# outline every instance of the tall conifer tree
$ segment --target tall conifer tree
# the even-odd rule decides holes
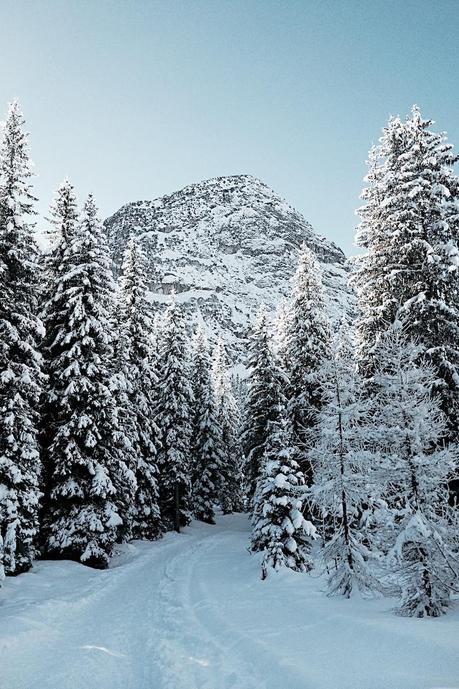
[[[121,494],[130,480],[130,475],[122,457],[117,440],[118,428],[117,408],[111,390],[113,284],[106,241],[93,199],[90,195],[85,203],[78,228],[68,236],[60,273],[56,278],[55,293],[44,309],[50,322],[53,313],[58,314],[55,338],[47,344],[46,355],[50,381],[48,397],[56,407],[55,418],[46,450],[48,463],[50,467],[49,508],[45,517],[46,550],[50,556],[75,559],[97,567],[106,567],[122,523],[119,504],[122,499]]]
[[[279,304],[276,310],[275,326],[274,331],[274,350],[282,370],[287,374],[291,365],[289,354],[289,330],[291,314],[290,311],[290,304],[284,297]]]
[[[330,595],[343,595],[348,598],[356,587],[363,593],[382,588],[372,570],[371,561],[373,556],[369,532],[365,527],[363,516],[369,507],[378,503],[380,494],[376,475],[379,457],[375,444],[374,422],[371,402],[363,392],[360,378],[357,373],[354,355],[354,343],[349,333],[350,324],[344,321],[333,342],[330,361],[324,363],[320,385],[324,404],[318,415],[319,435],[309,453],[314,467],[314,481],[311,491],[311,496],[324,519],[324,546],[322,556],[328,575],[328,588]]]
[[[446,418],[439,408],[439,399],[430,394],[436,375],[433,364],[419,363],[419,346],[408,339],[401,323],[397,320],[393,326],[381,339],[376,351],[378,362],[375,372],[374,381],[378,391],[376,395],[376,412],[381,460],[378,468],[386,507],[386,520],[381,519],[380,534],[386,546],[390,546],[388,559],[395,584],[400,586],[402,597],[400,611],[403,615],[419,617],[442,615],[451,604],[452,595],[459,590],[459,564],[457,557],[459,542],[459,527],[458,510],[448,505],[447,482],[458,470],[457,446],[441,447],[446,425]]]
[[[8,574],[17,574],[30,569],[37,547],[39,498],[40,500],[41,465],[38,440],[39,406],[43,377],[37,343],[41,334],[41,325],[37,316],[38,306],[38,251],[33,234],[31,218],[35,199],[32,194],[30,180],[32,175],[28,146],[28,136],[24,131],[24,120],[18,104],[14,102],[9,109],[3,133],[0,151],[0,414],[0,539],[3,543],[0,556],[0,569]]]
[[[298,268],[293,279],[293,290],[290,311],[287,341],[283,348],[287,351],[289,364],[287,393],[288,401],[287,411],[291,421],[293,446],[295,450],[295,459],[305,472],[308,484],[312,479],[312,469],[307,456],[307,450],[314,438],[313,430],[317,423],[317,415],[323,404],[320,380],[323,363],[329,358],[331,338],[329,323],[326,316],[321,274],[319,267],[312,251],[303,244],[300,255]]]
[[[222,430],[220,426],[211,371],[211,363],[207,339],[202,328],[198,327],[193,344],[192,376],[194,396],[194,427],[192,452],[193,492],[193,510],[197,519],[210,523],[214,523],[214,506],[219,496],[223,478],[222,474],[224,459],[222,440]]]
[[[272,351],[267,319],[266,309],[261,307],[250,339],[248,364],[249,370],[247,400],[246,400],[243,439],[248,500],[252,502],[262,467],[262,459],[264,455],[270,432],[270,423],[277,419],[280,400],[280,392],[281,388],[279,380],[281,373]]]
[[[191,406],[193,394],[189,379],[189,362],[188,341],[182,309],[173,298],[166,312],[159,352],[158,371],[159,388],[157,424],[160,431],[161,445],[159,455],[160,477],[160,498],[161,514],[166,527],[178,530],[189,523],[191,512],[191,459],[192,413]]]
[[[252,533],[251,546],[253,551],[263,552],[262,569],[262,579],[267,578],[270,568],[276,571],[283,567],[297,571],[309,571],[313,565],[310,555],[312,540],[315,536],[315,527],[303,517],[305,494],[305,478],[293,456],[293,450],[285,411],[281,404],[277,411],[277,418],[269,424],[269,433],[263,456],[262,463],[254,498],[254,507],[252,519]]]
[[[379,336],[391,327],[396,320],[400,320],[407,335],[419,342],[421,359],[433,365],[436,375],[432,391],[439,396],[441,407],[448,418],[447,437],[457,440],[459,423],[459,256],[458,248],[459,228],[459,182],[452,166],[457,159],[444,135],[431,131],[432,121],[423,119],[416,105],[406,123],[393,117],[384,129],[379,145],[371,150],[367,186],[362,195],[367,204],[358,211],[362,219],[356,238],[358,245],[366,249],[355,278],[361,314],[358,324],[359,365],[365,376],[371,376],[376,363],[375,350]]]
[[[57,189],[49,214],[50,225],[46,233],[48,245],[42,257],[42,283],[40,295],[40,314],[44,328],[44,333],[40,344],[43,357],[43,364],[47,379],[42,401],[41,418],[41,437],[43,449],[44,496],[43,509],[46,513],[47,507],[46,499],[49,495],[49,484],[51,468],[47,460],[47,450],[58,418],[59,400],[55,384],[51,353],[52,346],[58,336],[65,321],[66,306],[65,297],[57,289],[62,273],[65,269],[65,258],[70,243],[74,240],[78,225],[78,210],[74,187],[67,179]]]
[[[227,366],[227,358],[223,341],[219,340],[214,350],[212,369],[214,392],[222,438],[223,463],[222,470],[222,480],[220,486],[220,501],[224,514],[244,511],[245,503],[242,448],[240,438],[240,415],[239,408],[234,395],[231,381]]]
[[[152,337],[152,321],[149,304],[147,300],[146,275],[146,259],[139,239],[131,237],[125,253],[120,283],[119,302],[119,359],[126,386],[126,404],[130,407],[125,411],[130,421],[128,432],[132,438],[137,486],[134,502],[133,517],[133,536],[139,538],[156,538],[161,534],[162,528],[159,505],[158,468],[159,430],[154,420],[158,394],[158,381],[154,365],[154,357]]]

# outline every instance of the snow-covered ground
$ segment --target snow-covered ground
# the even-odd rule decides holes
[[[317,577],[286,572],[261,582],[257,558],[247,553],[248,521],[245,515],[220,517],[215,527],[195,523],[181,535],[170,534],[158,543],[139,542],[126,546],[108,571],[95,571],[71,562],[38,562],[32,572],[7,581],[0,591],[0,689],[434,689],[459,688],[459,610],[437,620],[416,620],[394,617],[389,600],[329,599],[322,593],[323,581]]]

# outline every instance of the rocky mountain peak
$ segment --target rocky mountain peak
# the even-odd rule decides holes
[[[186,303],[194,318],[202,318],[211,333],[223,335],[236,362],[244,356],[247,329],[261,303],[272,309],[289,290],[289,281],[295,270],[299,247],[304,242],[313,250],[322,266],[326,291],[332,312],[340,315],[346,303],[348,271],[344,254],[334,243],[316,234],[305,218],[259,179],[247,174],[214,178],[190,185],[177,192],[149,201],[139,201],[127,204],[105,221],[105,225],[116,265],[120,265],[126,243],[132,233],[143,236],[150,263],[150,285],[153,302],[160,304],[166,301],[170,292],[175,291],[178,299]]]

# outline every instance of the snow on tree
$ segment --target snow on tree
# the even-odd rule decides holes
[[[212,375],[216,407],[222,439],[222,449],[224,457],[221,471],[222,477],[220,485],[220,503],[224,514],[244,511],[245,505],[242,446],[240,440],[240,414],[238,405],[233,392],[232,385],[227,365],[227,357],[223,341],[219,339],[213,353]]]
[[[40,501],[41,464],[38,438],[39,404],[43,383],[42,364],[37,344],[41,334],[41,324],[37,316],[38,304],[38,252],[31,218],[35,199],[32,194],[30,180],[32,174],[28,145],[28,136],[24,131],[24,120],[17,101],[9,106],[0,148],[0,415],[0,538],[3,544],[0,554],[0,569],[7,574],[16,574],[29,570],[37,550],[39,499]]]
[[[164,324],[165,324],[164,312],[160,310],[153,312],[152,319],[152,329],[151,336],[152,350],[154,358],[155,368],[159,358],[159,351],[161,340],[162,342]]]
[[[313,435],[310,431],[317,425],[316,417],[322,406],[322,392],[319,384],[322,365],[329,356],[331,337],[329,323],[326,316],[321,273],[313,252],[304,244],[300,254],[298,267],[293,280],[292,299],[290,307],[289,325],[287,339],[284,349],[288,352],[289,361],[287,395],[288,401],[287,410],[292,426],[292,439],[296,459],[306,474],[308,485],[312,478],[312,468],[306,456],[306,452]]]
[[[197,519],[211,524],[215,523],[214,516],[214,505],[220,495],[223,478],[222,471],[225,458],[223,453],[222,432],[220,425],[211,372],[211,364],[208,341],[202,328],[198,326],[193,343],[193,358],[191,367],[193,386],[193,412],[194,428],[192,448],[192,473],[193,477],[192,496],[194,514]]]
[[[458,455],[456,446],[446,447],[443,442],[447,421],[440,408],[438,399],[430,394],[437,375],[432,364],[419,363],[419,347],[408,339],[401,323],[397,320],[392,328],[383,336],[376,350],[378,361],[374,378],[379,391],[376,398],[382,460],[380,468],[387,510],[384,537],[391,545],[388,558],[393,572],[395,582],[401,585],[402,597],[400,611],[403,615],[419,617],[441,615],[450,606],[452,594],[459,589],[459,563],[457,555],[459,542],[459,526],[457,510],[448,505],[447,479],[457,475]]]
[[[328,576],[328,594],[349,597],[356,586],[364,594],[381,587],[372,570],[376,554],[369,544],[370,535],[362,522],[363,512],[378,501],[378,487],[374,469],[378,455],[372,444],[374,433],[372,428],[373,420],[370,400],[363,394],[353,355],[354,347],[349,323],[343,321],[338,334],[333,341],[330,361],[324,364],[320,382],[323,404],[317,419],[320,434],[309,453],[314,467],[314,480],[311,490],[311,496],[327,525],[322,556]]]
[[[41,441],[44,448],[49,445],[57,418],[59,406],[54,387],[53,371],[49,369],[48,356],[52,345],[58,336],[63,323],[66,306],[62,299],[57,297],[57,288],[62,272],[65,268],[65,254],[68,249],[69,242],[75,235],[78,222],[78,210],[74,187],[67,179],[57,189],[49,211],[49,221],[50,225],[46,230],[47,248],[42,257],[42,281],[40,293],[40,315],[44,328],[44,332],[40,345],[43,356],[43,367],[47,378],[41,410]],[[47,464],[47,453],[43,452],[43,476],[44,492],[43,511],[47,510],[46,499],[49,494],[49,485],[51,467]]]
[[[54,406],[54,422],[48,433],[48,441],[45,450],[47,464],[50,468],[49,492],[44,523],[46,553],[53,557],[79,560],[87,565],[106,567],[121,526],[120,505],[129,493],[132,476],[123,459],[118,440],[119,429],[116,402],[111,390],[113,283],[106,240],[91,194],[85,203],[79,224],[69,230],[59,272],[55,277],[55,289],[44,309],[48,325],[52,327],[45,341],[44,353],[46,358],[49,381],[45,402]]]
[[[283,567],[301,572],[310,570],[313,564],[309,554],[316,531],[312,523],[303,517],[305,479],[303,473],[295,460],[285,411],[280,405],[277,410],[277,419],[269,423],[269,433],[262,461],[261,471],[256,488],[252,521],[251,550],[263,552],[262,567],[262,579],[266,578],[271,569],[277,571]]]
[[[159,351],[158,368],[158,391],[157,424],[160,431],[161,448],[158,455],[160,472],[160,503],[162,519],[166,527],[178,530],[189,523],[191,512],[191,463],[192,411],[191,407],[193,395],[190,380],[188,349],[188,339],[185,326],[183,310],[173,297],[166,311]]]
[[[114,502],[120,521],[117,531],[117,543],[124,543],[137,537],[137,526],[136,517],[137,509],[136,496],[138,489],[136,474],[137,463],[136,446],[136,418],[129,402],[130,384],[126,379],[122,370],[116,367],[120,363],[119,352],[120,339],[113,339],[113,361],[115,366],[109,381],[109,389],[116,411],[116,430],[114,434],[114,447],[122,460],[123,468],[116,480]]]
[[[397,318],[402,322],[407,335],[418,342],[422,359],[433,365],[436,375],[433,381],[433,392],[439,396],[441,407],[448,420],[447,436],[457,440],[459,421],[459,260],[458,244],[459,232],[459,181],[452,170],[456,158],[444,135],[430,131],[432,121],[423,119],[416,105],[405,123],[393,117],[384,129],[379,144],[371,150],[367,183],[362,195],[367,204],[358,210],[362,220],[355,241],[367,251],[359,260],[355,281],[361,314],[357,326],[358,338],[359,366],[366,377],[370,377],[376,364],[375,351],[379,334],[385,332]]]
[[[245,457],[245,470],[247,485],[247,492],[249,501],[253,500],[258,479],[260,475],[263,457],[270,432],[270,423],[277,418],[281,387],[280,382],[281,373],[272,351],[267,319],[266,309],[262,307],[259,312],[250,338],[248,362],[249,373],[243,436],[242,438]]]
[[[291,364],[289,354],[289,339],[290,313],[290,304],[286,299],[282,299],[277,308],[276,313],[274,333],[274,350],[279,364],[284,372],[288,372]]]
[[[126,435],[131,438],[134,452],[135,472],[137,485],[133,508],[133,537],[153,539],[158,537],[162,531],[159,503],[158,470],[157,460],[160,432],[154,420],[154,411],[156,406],[158,381],[154,366],[154,357],[152,337],[152,320],[147,296],[146,277],[146,259],[139,239],[131,237],[126,248],[120,281],[119,300],[119,329],[118,356],[125,382],[128,425]]]
[[[4,556],[4,546],[2,534],[0,532],[0,586],[5,578]]]

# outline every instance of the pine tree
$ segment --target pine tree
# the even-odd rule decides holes
[[[41,334],[41,325],[37,316],[38,304],[38,249],[34,238],[31,218],[35,199],[32,194],[30,180],[32,175],[28,146],[28,135],[23,131],[24,121],[18,103],[14,102],[9,108],[0,149],[0,421],[0,541],[4,542],[0,555],[0,569],[9,574],[17,574],[29,570],[37,550],[39,500],[40,500],[41,465],[38,440],[39,406],[43,377],[37,343]]]
[[[135,471],[137,486],[133,509],[133,537],[155,539],[162,533],[159,504],[158,471],[157,460],[160,432],[154,420],[154,411],[157,401],[157,389],[158,381],[154,366],[154,358],[152,338],[152,321],[147,297],[146,278],[146,259],[139,240],[132,237],[128,243],[123,263],[119,297],[119,336],[118,352],[125,383],[128,424],[127,435],[132,439],[135,461]]]
[[[227,366],[227,357],[223,341],[220,338],[214,350],[212,369],[214,392],[222,438],[222,446],[224,458],[222,469],[222,479],[220,487],[220,503],[224,514],[244,511],[245,505],[243,466],[243,457],[240,439],[240,417],[239,408],[233,393],[231,381]]]
[[[112,373],[109,383],[110,392],[116,408],[117,428],[115,435],[116,446],[122,456],[125,467],[125,473],[117,489],[116,504],[122,522],[118,530],[118,542],[127,542],[138,535],[133,533],[136,527],[136,514],[137,508],[136,495],[138,491],[138,486],[136,474],[138,461],[138,439],[137,416],[135,408],[132,403],[133,389],[133,382],[127,374],[129,370],[128,358],[129,342],[127,337],[128,331],[123,328],[122,323],[120,289],[120,278],[115,284],[113,316],[110,320],[113,331],[113,360]]]
[[[291,314],[290,313],[290,304],[286,299],[282,299],[276,310],[274,337],[274,350],[281,369],[286,373],[287,375],[291,365],[289,354],[289,331]]]
[[[393,117],[384,130],[379,145],[371,150],[367,186],[362,195],[367,204],[359,210],[362,221],[356,237],[357,244],[368,251],[360,260],[355,280],[361,314],[358,324],[359,366],[366,377],[371,377],[376,364],[375,349],[379,335],[387,331],[396,320],[401,320],[407,335],[419,342],[421,359],[433,365],[436,375],[432,391],[439,396],[441,407],[448,419],[447,437],[457,439],[459,423],[459,239],[459,179],[454,175],[453,164],[457,160],[445,136],[431,131],[432,121],[423,119],[416,105],[405,123]]]
[[[357,374],[353,353],[354,349],[349,323],[343,322],[332,346],[331,359],[323,367],[321,382],[323,405],[317,419],[320,434],[309,454],[314,467],[314,481],[311,494],[328,527],[325,531],[325,542],[322,555],[328,575],[328,588],[330,595],[340,594],[349,598],[356,585],[361,592],[369,592],[375,589],[382,589],[370,566],[376,554],[369,551],[369,532],[364,527],[362,516],[365,510],[378,502],[378,487],[374,469],[378,457],[375,449],[371,403],[367,396],[362,394],[361,382]]]
[[[173,298],[166,312],[159,354],[158,373],[158,388],[159,392],[157,422],[160,433],[161,448],[159,454],[160,480],[160,503],[162,519],[166,527],[178,530],[189,523],[191,511],[191,463],[190,459],[192,428],[192,416],[191,407],[193,394],[189,380],[189,366],[187,346],[187,336],[182,309]]]
[[[280,406],[277,411],[277,420],[270,422],[268,441],[265,447],[260,475],[256,489],[252,522],[252,531],[251,550],[263,552],[262,569],[262,580],[267,577],[270,569],[277,571],[284,566],[295,571],[309,571],[313,565],[309,554],[312,540],[315,536],[315,527],[303,517],[305,478],[293,456],[293,450],[284,409]]]
[[[358,269],[352,280],[356,288],[358,297],[359,315],[356,326],[359,371],[367,378],[371,376],[375,364],[374,349],[381,333],[389,328],[395,317],[399,304],[398,294],[391,288],[392,260],[386,255],[389,247],[391,230],[389,214],[386,210],[393,194],[397,194],[401,183],[400,164],[399,159],[406,150],[406,137],[401,119],[392,117],[383,131],[379,146],[374,146],[370,149],[368,164],[369,169],[365,181],[368,185],[362,193],[361,198],[367,202],[358,212],[362,220],[356,235],[356,243],[367,250],[367,254],[357,258]],[[398,198],[397,205],[401,202]]]
[[[292,425],[292,440],[295,451],[295,458],[305,472],[309,485],[312,479],[312,468],[306,456],[313,435],[312,431],[317,423],[316,419],[322,405],[322,395],[320,385],[320,375],[323,363],[329,357],[331,336],[328,320],[326,316],[320,269],[312,251],[303,244],[300,255],[298,268],[293,279],[293,289],[286,348],[289,360],[287,395],[288,401],[287,411]]]
[[[57,189],[49,214],[50,227],[46,230],[47,244],[47,249],[42,257],[42,283],[40,293],[40,314],[44,328],[44,332],[40,345],[43,356],[43,366],[47,379],[42,402],[41,415],[41,440],[43,448],[47,448],[52,439],[52,434],[58,419],[59,402],[54,388],[53,371],[49,369],[48,355],[65,321],[66,304],[61,295],[57,296],[57,289],[62,272],[65,268],[65,255],[68,250],[69,242],[74,239],[78,224],[78,215],[77,202],[73,185],[67,179]],[[46,450],[43,454],[43,470],[44,498],[42,508],[44,513],[47,509],[46,499],[49,495],[49,485],[51,468],[47,463],[47,455]]]
[[[451,475],[457,475],[458,461],[457,449],[444,447],[442,442],[447,422],[439,407],[438,399],[430,394],[436,375],[432,364],[419,364],[419,347],[407,338],[400,322],[396,321],[392,329],[387,332],[381,340],[376,351],[378,362],[374,378],[379,391],[377,395],[377,418],[380,425],[381,473],[384,489],[383,496],[388,507],[383,535],[386,542],[393,543],[388,557],[396,582],[401,582],[402,596],[400,614],[418,617],[442,615],[450,604],[452,594],[459,589],[459,562],[457,556],[459,541],[459,525],[457,511],[447,504],[447,482]]]
[[[270,423],[277,418],[281,387],[280,383],[281,373],[273,354],[269,335],[266,310],[262,307],[259,312],[250,340],[248,363],[249,373],[243,439],[248,500],[252,501],[254,496],[270,431]]]
[[[49,381],[46,403],[55,406],[46,452],[46,461],[51,470],[47,511],[44,524],[47,553],[53,557],[76,559],[86,564],[98,567],[106,567],[121,525],[120,507],[126,487],[130,485],[131,475],[122,458],[117,437],[119,430],[116,404],[110,388],[113,336],[111,322],[113,307],[113,284],[106,241],[93,199],[90,195],[84,206],[79,226],[67,236],[60,270],[56,278],[54,294],[44,308],[48,325],[53,327],[47,336],[45,351]]]
[[[222,471],[224,460],[222,441],[222,430],[220,426],[211,373],[211,364],[207,339],[202,328],[198,326],[193,343],[192,377],[194,400],[194,426],[192,470],[193,474],[193,508],[195,517],[200,520],[211,524],[215,523],[214,505],[218,498],[223,478]]]

